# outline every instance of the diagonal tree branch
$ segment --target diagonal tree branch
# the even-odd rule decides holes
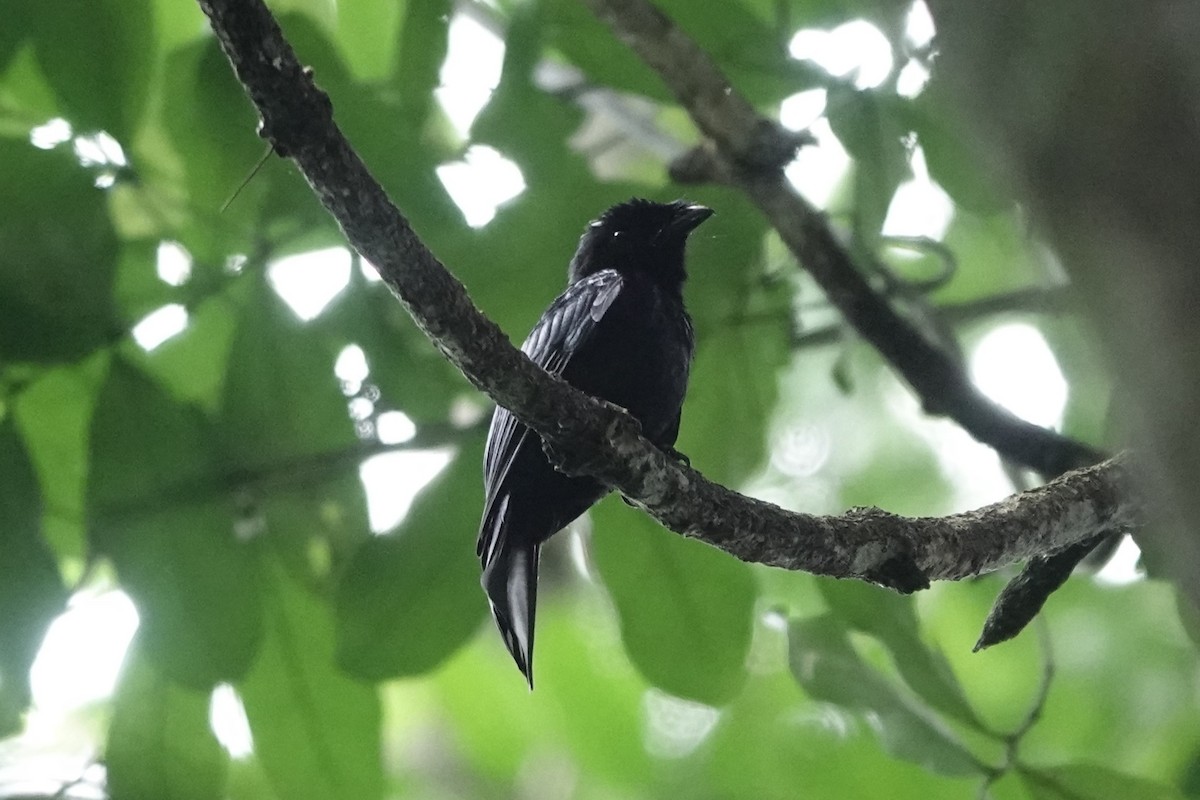
[[[956,359],[897,313],[884,295],[874,290],[822,217],[793,190],[783,171],[797,144],[796,136],[763,117],[739,94],[709,55],[648,0],[582,0],[648,65],[656,71],[709,139],[672,165],[672,176],[681,181],[717,180],[739,187],[763,212],[791,251],[853,327],[909,382],[928,413],[948,415],[979,441],[992,447],[1004,457],[1050,477],[1102,459],[1100,451],[1022,420],[988,399],[975,387]],[[1052,556],[1033,558],[1001,594],[988,619],[980,644],[981,648],[1016,635],[1036,614],[1049,596],[1105,536],[1100,535]]]
[[[1200,25],[1200,5],[1194,3],[1038,2],[928,0],[937,31],[942,90],[963,121],[964,144],[1002,176],[1030,212],[1041,235],[1055,247],[1093,325],[1092,334],[1111,368],[1123,434],[1139,444],[1138,471],[1157,519],[1137,538],[1150,574],[1168,577],[1200,608],[1200,540],[1195,531],[1200,514],[1200,448],[1195,434],[1200,381],[1200,318],[1196,314],[1200,149],[1200,51],[1186,41]]]
[[[1051,477],[1100,460],[1104,456],[1088,446],[1018,418],[983,395],[952,357],[897,313],[883,295],[872,288],[822,216],[793,189],[782,171],[796,150],[797,135],[758,114],[706,52],[648,0],[583,0],[666,84],[710,142],[687,155],[672,171],[677,178],[719,178],[740,188],[764,214],[792,252],[856,331],[876,348],[916,391],[928,413],[950,416],[978,440],[993,447],[1006,458]]]
[[[463,287],[426,248],[334,124],[330,100],[315,84],[311,72],[302,67],[261,0],[199,0],[238,76],[261,115],[261,133],[281,154],[291,157],[352,244],[377,270],[432,342],[478,387],[539,433],[565,472],[592,474],[636,501],[669,529],[711,543],[744,560],[836,576],[865,578],[905,592],[921,588],[931,579],[957,579],[984,572],[1033,554],[1057,551],[1109,528],[1133,526],[1140,515],[1119,458],[1073,473],[1060,480],[978,511],[937,519],[908,519],[873,509],[859,509],[838,517],[819,517],[789,512],[714,484],[694,470],[678,464],[639,435],[637,423],[622,410],[585,395],[536,367],[472,304]]]

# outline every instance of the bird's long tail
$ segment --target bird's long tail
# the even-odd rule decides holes
[[[531,690],[533,686],[533,667],[532,660],[534,640],[539,556],[540,546],[517,548],[502,547],[484,571],[482,582],[489,599],[493,616],[506,644],[518,667],[526,677]]]

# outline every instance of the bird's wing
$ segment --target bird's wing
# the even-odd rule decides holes
[[[526,339],[521,348],[534,362],[552,374],[560,375],[574,356],[592,335],[601,319],[620,293],[624,281],[616,271],[607,270],[592,275],[571,285],[551,304]],[[537,438],[506,409],[499,406],[493,416],[487,439],[484,468],[486,503],[484,521],[491,516],[493,503],[505,481],[509,469],[516,455],[530,437]],[[492,543],[483,541],[489,537],[489,526],[485,524],[482,529],[478,548],[481,555],[490,551]]]

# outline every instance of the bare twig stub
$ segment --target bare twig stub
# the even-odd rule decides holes
[[[262,117],[262,136],[293,160],[354,247],[373,264],[431,341],[471,382],[542,435],[568,472],[587,472],[612,485],[673,531],[706,541],[744,560],[835,576],[865,578],[908,592],[931,580],[964,578],[1035,554],[1060,550],[1110,527],[1132,525],[1138,514],[1119,458],[1071,474],[1048,485],[968,514],[932,519],[911,519],[863,508],[841,516],[823,517],[794,513],[719,486],[655,448],[639,434],[637,423],[621,410],[586,396],[532,365],[474,306],[460,283],[428,251],[336,127],[329,100],[299,62],[261,0],[199,0],[235,70]]]

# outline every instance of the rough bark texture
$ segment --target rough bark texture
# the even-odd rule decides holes
[[[1099,530],[1132,525],[1139,514],[1118,459],[1078,471],[1048,485],[978,511],[937,519],[908,519],[869,508],[833,518],[798,514],[737,494],[676,463],[640,436],[635,422],[621,410],[587,397],[535,367],[473,306],[464,289],[427,250],[337,129],[329,100],[298,61],[261,0],[200,0],[224,49],[262,118],[263,136],[294,161],[355,248],[374,265],[432,342],[477,386],[541,434],[566,471],[591,473],[639,503],[668,528],[716,545],[745,560],[842,577],[861,577],[904,591],[920,588],[930,579],[955,579],[987,571],[1036,553],[1053,552],[1096,535]],[[1066,460],[1078,458],[1080,447],[1063,439]]]
[[[927,413],[950,416],[978,440],[996,449],[1001,455],[1050,477],[1102,459],[1099,451],[1020,419],[988,399],[976,388],[954,358],[906,320],[866,280],[822,216],[803,199],[787,181],[782,168],[791,160],[800,139],[757,113],[704,51],[659,10],[645,0],[582,0],[646,63],[654,69],[715,147],[705,145],[690,153],[672,172],[677,179],[717,179],[739,186],[763,213],[804,268],[813,276],[836,308],[866,341],[873,345],[917,392]]]
[[[1041,3],[1030,0],[981,0],[966,4],[929,0],[938,30],[940,80],[957,101],[981,157],[993,160],[996,174],[1008,176],[1040,232],[1053,243],[1084,300],[1117,382],[1118,416],[1130,441],[1137,444],[1140,470],[1157,525],[1149,526],[1137,536],[1152,572],[1173,578],[1200,607],[1200,493],[1195,490],[1200,477],[1200,316],[1195,309],[1200,283],[1200,53],[1195,44],[1200,25],[1200,4],[1167,0],[1130,4],[1112,0]]]
[[[656,70],[708,139],[672,165],[672,176],[681,181],[718,181],[741,188],[768,218],[791,251],[859,334],[876,348],[915,390],[928,414],[944,414],[1006,458],[1051,477],[1103,457],[1096,450],[1026,422],[990,401],[975,387],[956,359],[897,313],[885,297],[871,287],[823,218],[791,186],[781,169],[801,140],[761,117],[738,93],[712,59],[647,0],[583,0],[643,61]],[[1074,547],[1049,559],[1033,559],[1000,597],[989,619],[988,631],[1012,636],[1031,620],[1047,599],[1102,537],[1097,537],[1091,547]],[[981,644],[991,644],[987,630]]]

